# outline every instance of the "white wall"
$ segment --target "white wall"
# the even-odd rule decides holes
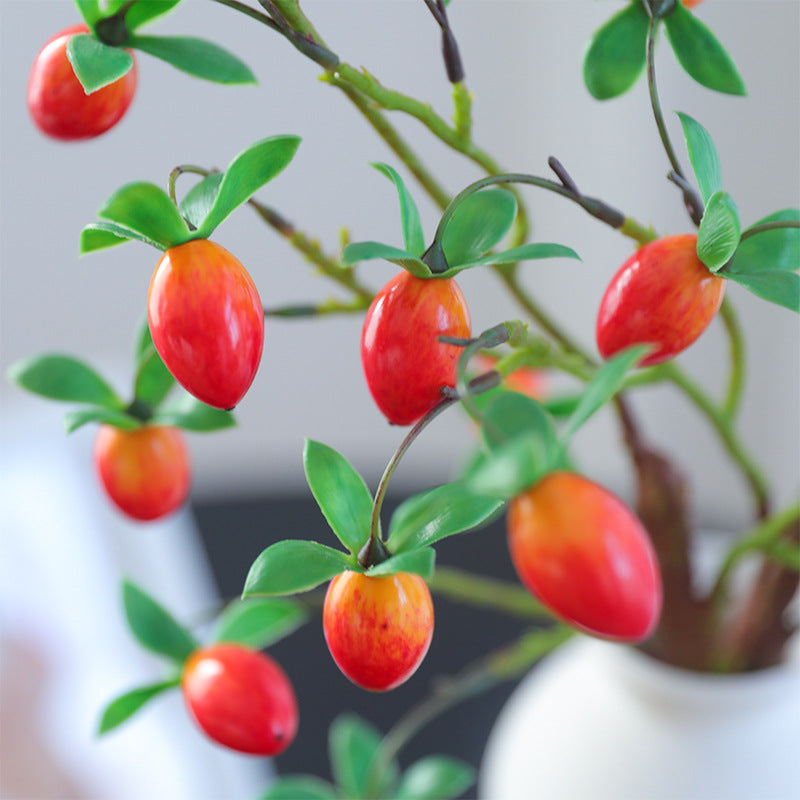
[[[267,29],[215,3],[187,0],[152,32],[205,36],[236,51],[254,68],[261,86],[232,88],[198,82],[144,55],[139,59],[140,81],[135,103],[121,125],[95,142],[61,146],[39,135],[27,117],[23,95],[30,62],[45,39],[77,18],[68,0],[4,0],[0,5],[1,92],[0,368],[21,357],[53,350],[77,354],[111,373],[123,391],[128,383],[132,333],[142,314],[156,252],[136,243],[78,259],[77,233],[111,192],[134,178],[165,184],[170,169],[181,162],[223,167],[238,150],[266,135],[297,132],[304,139],[294,163],[259,195],[334,251],[340,226],[349,226],[353,238],[400,242],[394,188],[366,162],[395,159],[340,93],[316,80],[319,70]],[[620,5],[580,0],[455,0],[449,8],[474,98],[474,136],[510,170],[546,174],[546,157],[557,154],[587,192],[599,195],[665,233],[689,229],[677,192],[663,177],[669,168],[658,143],[642,81],[627,97],[603,105],[591,100],[581,83],[580,60],[590,33]],[[311,323],[270,321],[261,371],[238,411],[239,430],[191,438],[198,494],[253,491],[267,493],[302,483],[301,450],[306,435],[340,448],[374,485],[403,432],[387,426],[368,398],[359,363],[360,320],[335,318]],[[676,68],[665,46],[659,54],[659,84],[671,132],[679,146],[681,138],[672,110],[685,110],[708,127],[720,148],[725,186],[734,196],[746,224],[779,207],[800,204],[798,45],[800,6],[791,0],[706,1],[697,11],[729,49],[749,86],[749,99],[727,98],[698,87]],[[387,85],[428,100],[449,119],[449,87],[443,75],[437,31],[422,2],[305,0],[303,6],[339,57],[355,66],[366,65]],[[800,372],[798,321],[792,314],[729,287],[748,333],[750,381],[741,418],[742,437],[776,482],[778,500],[787,500],[798,485],[798,407]],[[558,198],[527,191],[538,239],[573,245],[584,262],[534,262],[524,267],[527,283],[586,346],[592,348],[595,307],[608,279],[631,250],[627,241]],[[642,392],[635,401],[651,439],[670,448],[696,479],[695,499],[700,513],[734,519],[749,511],[749,500],[738,474],[728,466],[717,441],[679,395],[667,389]],[[225,223],[216,236],[250,269],[268,306],[322,298],[331,291],[284,242],[244,210]],[[448,414],[416,443],[396,481],[444,481],[473,434],[456,412]],[[577,453],[587,471],[622,492],[629,491],[628,465],[618,451],[614,420],[605,412],[580,435]],[[399,118],[397,123],[453,192],[479,176],[477,169],[435,143],[415,121]],[[518,315],[489,274],[468,273],[459,279],[471,305],[475,330]],[[726,349],[719,322],[680,361],[691,374],[718,393],[725,377]],[[45,403],[2,383],[4,428],[21,408],[29,411]],[[393,272],[392,266],[367,263],[361,272],[376,289]],[[429,236],[437,219],[434,207],[416,190]],[[51,436],[63,435],[48,414]],[[80,436],[88,452],[91,431]]]

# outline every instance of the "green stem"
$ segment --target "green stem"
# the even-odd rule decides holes
[[[744,230],[741,234],[740,239],[740,243],[753,236],[763,233],[775,230],[793,228],[795,229],[800,228],[800,220],[775,220],[767,222],[761,223],[750,227]]]
[[[269,27],[277,32],[281,32],[279,26],[266,14],[250,7],[243,3],[236,0],[211,0],[250,17]]]
[[[745,361],[744,339],[736,312],[730,300],[725,297],[720,310],[720,315],[728,336],[730,351],[730,372],[726,396],[722,407],[725,415],[732,419],[736,416],[740,405],[744,385]]]

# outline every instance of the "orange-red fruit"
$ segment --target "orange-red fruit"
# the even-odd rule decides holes
[[[326,595],[323,612],[323,626],[325,638],[333,659],[342,671],[352,682],[365,689],[375,691],[390,690],[405,682],[417,669],[427,652],[432,638],[434,622],[433,606],[429,588],[420,576],[408,573],[397,573],[390,576],[372,577],[351,571],[345,571],[332,579]]]
[[[703,0],[682,0],[683,5],[688,9],[691,9],[695,7],[700,4]]]
[[[622,501],[602,487],[577,474],[555,471],[510,502],[507,520],[508,541],[513,564],[520,579],[532,594],[564,621],[590,634],[621,641],[638,641],[648,637],[657,625],[662,603],[662,592],[659,568],[648,534],[638,519]]]
[[[112,83],[87,95],[75,74],[67,56],[66,50],[69,39],[76,34],[89,32],[85,25],[75,25],[62,31],[46,42],[35,58],[28,80],[26,100],[32,118],[41,131],[51,137],[62,140],[78,140],[96,137],[108,130],[120,120],[132,102],[137,82],[136,62],[126,74]]]
[[[157,266],[150,282],[147,305],[149,327],[155,347],[168,369],[184,388],[201,401],[216,408],[231,409],[242,399],[256,375],[263,350],[264,334],[263,307],[256,287],[250,275],[237,259],[220,245],[205,239],[198,239],[167,249]]]
[[[101,425],[96,435],[93,454],[96,469],[107,494],[119,509],[132,518],[142,521],[154,520],[171,513],[183,505],[189,494],[191,482],[191,471],[188,453],[182,434],[176,428],[157,426],[145,426],[132,430],[122,430],[110,425]]]
[[[610,283],[600,303],[596,326],[596,336],[599,353],[606,359],[632,345],[649,343],[655,348],[640,362],[640,366],[654,365],[672,358],[690,346],[706,329],[721,305],[726,281],[713,273],[701,262],[696,253],[697,236],[692,233],[663,238],[645,245],[625,262]]]
[[[366,315],[362,333],[361,348],[362,365],[369,390],[378,407],[392,424],[408,425],[417,421],[442,399],[441,390],[443,386],[455,386],[457,375],[457,361],[463,349],[439,342],[439,335],[467,338],[471,335],[470,315],[462,292],[453,279],[420,279],[403,270],[387,283],[374,299]]]
[[[279,754],[289,746],[296,735],[298,724],[298,709],[294,690],[286,674],[274,660],[265,654],[234,643],[221,643],[199,649],[189,656],[183,668],[181,686],[187,706],[198,725],[212,740],[224,746],[243,753],[266,756]]]

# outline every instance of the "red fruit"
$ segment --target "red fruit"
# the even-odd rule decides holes
[[[417,574],[397,573],[391,576],[373,577],[351,571],[345,571],[332,579],[326,595],[323,612],[323,626],[325,638],[333,658],[346,677],[362,688],[373,691],[390,690],[405,682],[417,669],[427,652],[432,638],[434,621],[432,599],[426,583]]]
[[[75,25],[58,33],[46,43],[36,56],[28,80],[26,100],[32,118],[41,131],[51,137],[62,140],[78,140],[96,137],[108,130],[122,118],[132,101],[137,81],[136,62],[126,74],[114,82],[87,95],[75,74],[67,56],[66,50],[69,39],[76,34],[89,32],[85,25]]]
[[[185,389],[201,401],[217,408],[231,409],[240,401],[250,386],[258,369],[263,349],[264,331],[263,307],[253,280],[237,259],[220,245],[200,238],[166,250],[157,266],[150,282],[147,305],[149,326],[155,347],[168,369]]]
[[[134,519],[148,521],[160,518],[178,509],[187,499],[191,483],[191,472],[188,454],[183,437],[177,429],[169,427],[145,426],[132,430],[122,430],[110,425],[101,425],[95,440],[93,454],[95,466],[107,494],[120,510]]]
[[[695,7],[700,4],[703,0],[682,0],[683,5],[688,9],[691,9]]]
[[[596,324],[596,338],[599,351],[605,359],[632,345],[649,343],[655,348],[640,362],[640,366],[654,365],[672,358],[693,343],[704,331],[721,305],[726,281],[713,273],[701,262],[696,253],[696,234],[684,234],[663,238],[645,245],[625,262],[610,283],[601,301]]]
[[[530,592],[564,621],[590,634],[622,641],[637,641],[647,638],[656,626],[661,611],[662,593],[659,568],[648,534],[636,516],[615,496],[600,486],[577,474],[555,471],[510,502],[507,520],[508,543],[513,564],[520,579]]]
[[[233,750],[254,755],[273,756],[285,750],[295,738],[298,725],[298,709],[293,687],[280,666],[269,656],[238,644],[222,643],[199,649],[189,656],[183,668],[181,686],[187,706],[198,725],[212,740]]]
[[[362,333],[361,348],[362,363],[368,387],[378,407],[392,424],[408,425],[417,421],[442,399],[441,386],[455,386],[457,375],[457,361],[462,351],[459,347],[438,342],[438,337],[442,335],[466,338],[470,336],[470,316],[463,294],[453,279],[419,279],[404,270],[388,282],[374,299],[366,315]]]

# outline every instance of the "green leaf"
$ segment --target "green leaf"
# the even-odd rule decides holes
[[[155,347],[151,345],[146,354],[141,357],[134,384],[134,393],[135,399],[154,408],[162,402],[175,384],[175,379],[164,364]]]
[[[428,546],[420,549],[410,550],[396,554],[368,570],[367,575],[372,576],[387,576],[402,572],[417,574],[428,581],[433,575],[435,563],[435,551]]]
[[[82,85],[86,94],[90,94],[112,83],[127,74],[133,64],[132,56],[123,49],[104,44],[90,34],[80,33],[71,37],[67,44],[66,53],[75,74]]]
[[[185,242],[192,238],[184,220],[166,193],[156,185],[145,182],[133,182],[124,186],[112,195],[98,212],[98,216],[150,240],[160,249],[165,250]]]
[[[341,789],[343,796],[349,798],[360,798],[366,796],[367,784],[373,763],[379,754],[382,738],[380,732],[366,721],[352,714],[343,714],[336,718],[329,729],[329,753],[333,777]],[[397,763],[393,762],[381,777],[378,796],[383,797],[396,781],[398,772]]]
[[[526,395],[511,391],[504,391],[498,393],[484,409],[481,430],[482,441],[488,450],[496,450],[504,446],[515,437],[522,435],[533,434],[541,439],[545,452],[554,452],[557,444],[556,430],[553,421],[540,403]]]
[[[89,28],[93,29],[96,22],[101,18],[102,14],[100,9],[99,0],[74,0],[75,4]]]
[[[303,456],[305,474],[313,495],[334,533],[348,550],[356,556],[369,537],[373,502],[373,498],[363,479],[342,455],[328,445],[306,438]]]
[[[494,497],[504,500],[511,498],[532,485],[546,473],[552,460],[550,449],[539,435],[532,433],[520,434],[481,458],[476,459],[470,466],[469,474],[464,476],[463,481],[477,494]]]
[[[269,646],[294,631],[308,619],[307,613],[295,603],[286,600],[265,598],[255,598],[232,602],[218,619],[214,640],[238,642],[259,650]]]
[[[158,424],[176,427],[195,432],[211,432],[235,426],[236,422],[232,412],[210,407],[187,393],[183,392],[163,405],[154,413],[152,421]]]
[[[451,267],[444,272],[437,274],[437,277],[451,277],[466,269],[481,266],[487,266],[506,263],[514,263],[519,261],[563,257],[580,259],[577,253],[569,247],[553,243],[530,243],[498,253],[488,255],[465,262],[455,267]]]
[[[678,1],[673,12],[665,20],[668,38],[679,64],[692,78],[702,85],[712,90],[735,95],[746,95],[746,89],[743,81],[730,56],[708,27]]]
[[[591,95],[598,100],[606,100],[619,96],[632,87],[644,69],[646,58],[646,39],[649,21],[641,2],[636,0],[613,16],[594,33],[584,58],[583,75],[585,84]]]
[[[250,568],[243,591],[243,597],[258,595],[286,595],[307,591],[327,581],[343,571],[358,569],[354,558],[350,558],[344,553],[313,541],[299,540],[284,540],[271,545],[260,554]]]
[[[131,36],[126,44],[164,61],[176,68],[195,77],[228,85],[256,83],[256,79],[249,67],[236,56],[223,48],[211,42],[198,38],[182,36]]]
[[[740,226],[738,210],[732,197],[725,191],[716,191],[709,198],[699,227],[696,247],[698,258],[711,270],[715,272],[725,265],[735,253],[740,240]]]
[[[454,267],[473,261],[495,247],[505,236],[513,224],[517,211],[517,201],[511,193],[503,189],[485,189],[464,199],[456,208],[442,235],[441,243],[448,265]]]
[[[163,249],[163,245],[147,236],[114,223],[101,221],[87,224],[80,233],[79,253],[83,255],[87,253],[121,244],[130,240],[139,241],[159,249]]]
[[[140,321],[138,330],[135,339],[134,356],[137,368],[141,368],[142,364],[149,356],[151,350],[154,346],[147,317],[145,314]]]
[[[400,175],[390,166],[384,163],[374,163],[370,164],[395,183],[399,198],[404,248],[415,256],[420,257],[425,251],[425,243],[418,210]]]
[[[459,796],[475,782],[475,771],[468,763],[452,758],[438,755],[424,758],[411,765],[403,775],[396,796],[396,800],[450,800]]]
[[[125,21],[127,28],[131,32],[136,29],[149,22],[153,19],[168,12],[178,4],[181,0],[138,0],[129,9],[125,16]]]
[[[344,264],[352,264],[364,260],[383,259],[399,265],[415,276],[421,278],[431,278],[433,274],[427,265],[411,253],[382,243],[371,241],[365,241],[346,245],[341,256]]]
[[[129,627],[136,638],[144,647],[156,653],[168,657],[180,665],[200,645],[190,632],[182,626],[159,604],[141,589],[125,579],[122,587],[124,608]]]
[[[71,433],[88,423],[108,424],[123,430],[132,430],[141,427],[142,423],[124,411],[93,406],[89,408],[77,410],[66,414],[64,418],[64,425],[66,433]]]
[[[137,712],[149,701],[169,689],[179,686],[180,682],[179,678],[139,687],[117,697],[108,704],[102,714],[98,729],[98,735],[102,735],[110,731],[126,721]]]
[[[632,368],[644,357],[650,348],[650,345],[636,345],[620,352],[600,367],[585,388],[580,402],[570,417],[562,434],[562,442],[566,444],[580,427],[598,410],[616,394],[622,386],[627,373]]]
[[[200,227],[207,216],[217,196],[223,177],[223,173],[218,172],[207,176],[192,187],[186,194],[180,205],[180,211],[183,217],[196,228]]]
[[[689,158],[700,190],[703,203],[707,204],[711,195],[722,189],[721,168],[718,154],[712,138],[706,129],[690,116],[682,112],[677,112],[681,122],[687,147]]]
[[[782,228],[761,233],[745,239],[741,242],[725,274],[738,273],[744,274],[778,270],[795,271],[800,267],[800,228]],[[775,212],[760,220],[751,227],[775,221],[800,221],[800,209],[789,208]]]
[[[291,161],[300,143],[300,138],[296,136],[282,135],[267,138],[259,141],[237,155],[229,165],[225,171],[212,207],[196,233],[196,237],[207,238],[220,223],[230,215],[233,211],[252,197],[254,193],[279,174]]]
[[[268,790],[261,796],[260,800],[335,800],[339,797],[334,786],[327,782],[314,776],[306,775],[290,775],[278,778],[270,785]]]
[[[410,498],[398,507],[391,518],[387,545],[390,551],[395,554],[429,545],[446,537],[479,528],[489,523],[503,509],[503,503],[495,498],[489,498],[476,495],[460,482],[441,486]]]
[[[21,360],[11,365],[7,371],[7,377],[29,391],[50,399],[67,402],[87,403],[114,410],[121,410],[123,402],[105,380],[87,364],[72,357],[61,355],[44,355]]]
[[[761,298],[794,311],[800,313],[800,274],[781,270],[764,270],[759,272],[743,273],[723,273],[724,276],[737,282],[754,294]]]

